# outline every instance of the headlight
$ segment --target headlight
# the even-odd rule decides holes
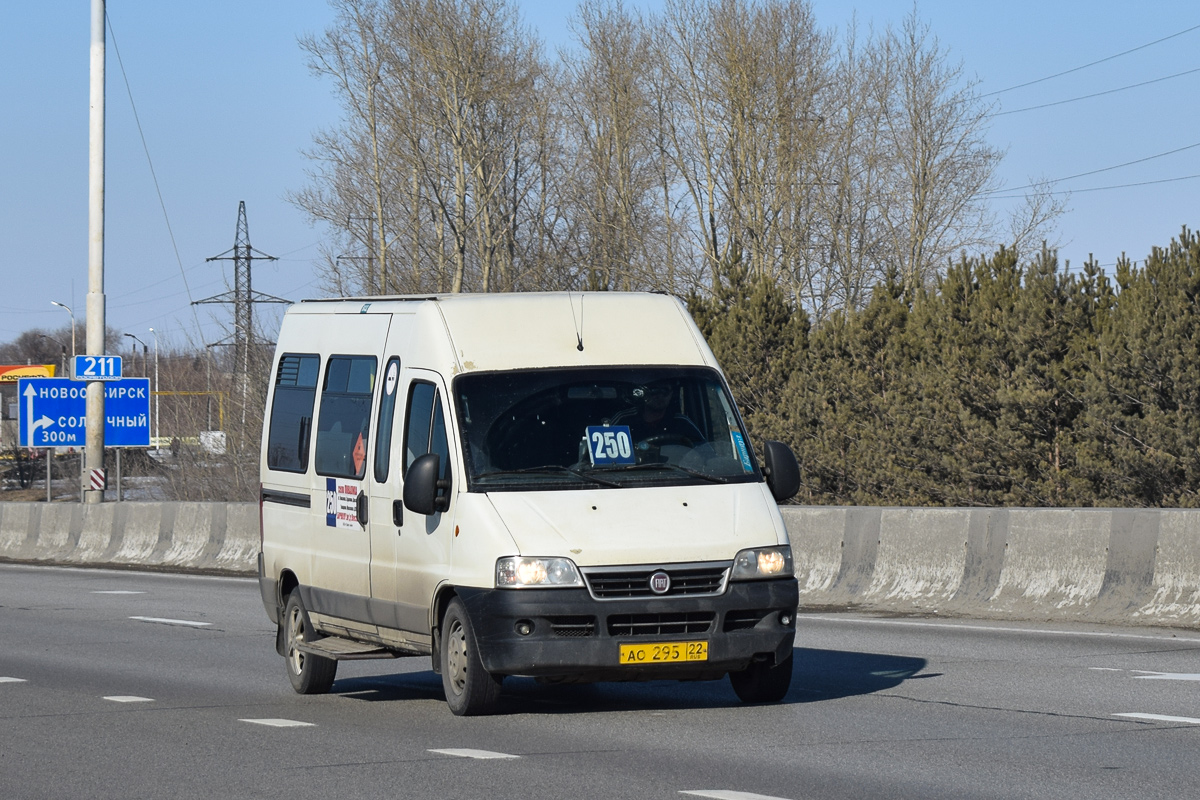
[[[791,550],[789,545],[749,549],[740,551],[735,558],[730,577],[731,580],[748,580],[783,577],[789,577],[794,574]]]
[[[513,556],[498,559],[496,566],[496,584],[497,588],[554,587],[582,587],[583,583],[576,567],[571,560],[563,558],[542,558]]]

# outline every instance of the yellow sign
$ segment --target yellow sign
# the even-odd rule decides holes
[[[17,382],[19,378],[55,377],[55,364],[47,364],[45,365],[0,365],[0,382]]]

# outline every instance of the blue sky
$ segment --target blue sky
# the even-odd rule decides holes
[[[254,264],[254,289],[292,299],[317,295],[319,280],[313,268],[323,236],[284,196],[306,184],[303,154],[316,130],[336,124],[339,111],[326,85],[310,76],[296,37],[322,31],[334,17],[324,0],[211,0],[200,3],[108,0],[113,35],[108,41],[106,285],[108,324],[149,341],[148,328],[157,328],[163,345],[189,346],[222,338],[223,306],[191,307],[189,302],[226,291],[228,262],[204,263],[233,245],[238,201],[246,201],[252,244],[281,260]],[[81,332],[87,285],[87,180],[89,0],[45,0],[9,5],[0,28],[0,248],[0,342],[33,327],[56,328],[70,321],[52,299],[73,306]],[[1192,2],[992,2],[923,0],[917,10],[983,92],[994,92],[1095,61],[1200,25],[1200,9]],[[1097,170],[1200,143],[1199,72],[1123,92],[993,118],[988,139],[1007,152],[999,176],[1009,187]],[[1087,192],[1077,190],[1200,175],[1200,148],[1065,182],[1058,188],[1076,190],[1059,228],[1060,256],[1077,268],[1091,253],[1108,266],[1123,252],[1140,261],[1154,245],[1166,245],[1183,225],[1200,225],[1200,179]],[[1007,112],[1088,95],[1200,68],[1200,29],[1155,46],[1019,90],[994,95],[996,110]],[[855,15],[861,30],[897,23],[913,6],[882,0],[812,0],[819,24],[842,31]],[[525,19],[552,46],[568,44],[569,3],[520,2]],[[127,77],[174,237],[172,241],[131,108]],[[628,7],[655,10],[660,2],[626,2]]]

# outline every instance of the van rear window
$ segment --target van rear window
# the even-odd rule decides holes
[[[284,354],[279,361],[275,383],[275,389],[270,417],[267,452],[267,467],[272,470],[304,473],[307,468],[309,443],[320,360],[317,355],[301,354]]]

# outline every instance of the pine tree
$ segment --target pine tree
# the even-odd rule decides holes
[[[904,482],[898,477],[911,467],[906,460],[897,456],[906,449],[893,443],[905,438],[908,365],[906,329],[912,301],[895,272],[877,289],[862,312],[836,312],[812,335],[802,368],[791,377],[789,406],[797,437],[795,444],[802,471],[804,501],[811,502],[833,502],[875,505],[896,501],[895,486]]]
[[[1099,504],[1200,507],[1200,311],[1200,237],[1186,229],[1167,249],[1155,248],[1141,270],[1124,259],[1118,264],[1116,279],[1120,290],[1111,313],[1102,321],[1099,346],[1087,384],[1089,407],[1081,437],[1087,471]]]
[[[705,298],[694,295],[688,299],[689,309],[726,374],[736,401],[742,413],[752,441],[760,445],[766,438],[789,440],[790,427],[786,419],[783,402],[789,377],[798,367],[807,345],[809,322],[804,310],[796,309],[780,287],[768,277],[752,273],[736,256],[719,267],[712,296]]]

